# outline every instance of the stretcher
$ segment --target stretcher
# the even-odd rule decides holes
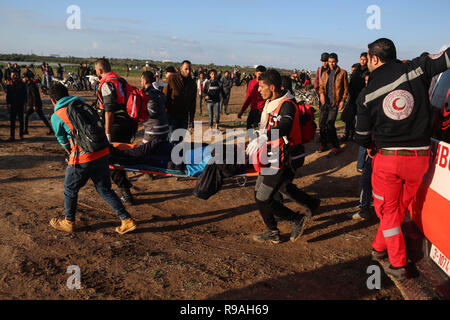
[[[199,174],[193,175],[189,169],[189,164],[186,170],[173,170],[165,168],[161,168],[148,165],[144,164],[128,165],[114,164],[110,164],[110,170],[119,170],[132,172],[139,173],[143,173],[158,176],[175,177],[188,180],[195,179],[199,179]],[[257,177],[259,173],[252,168],[245,171],[244,173],[233,176],[238,184],[241,186],[245,186],[248,177]],[[137,146],[132,144],[118,143],[113,143],[113,146],[121,150],[126,150]]]

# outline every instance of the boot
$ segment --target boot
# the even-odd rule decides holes
[[[137,225],[135,221],[131,218],[126,218],[128,219],[121,220],[121,225],[120,227],[116,227],[115,231],[120,234],[122,235],[126,233],[130,232],[136,229]]]
[[[75,228],[75,222],[70,221],[65,218],[52,218],[50,221],[50,225],[54,228],[58,230],[69,232],[74,232]]]

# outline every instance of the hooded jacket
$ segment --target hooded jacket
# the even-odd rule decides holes
[[[67,109],[68,104],[76,100],[85,103],[84,100],[78,97],[69,96],[61,98],[56,104],[51,119],[52,126],[56,137],[61,146],[70,153],[68,165],[73,165],[90,162],[98,159],[109,154],[109,147],[95,152],[86,152],[79,146],[74,144],[72,137],[73,133],[73,126],[68,118]]]

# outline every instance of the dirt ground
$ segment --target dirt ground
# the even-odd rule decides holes
[[[284,242],[278,245],[255,243],[251,237],[265,229],[254,202],[253,191],[255,180],[250,179],[243,188],[232,179],[227,180],[220,192],[207,201],[196,198],[192,193],[196,181],[179,181],[175,178],[156,178],[152,180],[146,175],[129,173],[137,204],[127,208],[139,224],[137,230],[124,236],[115,233],[113,228],[120,223],[112,211],[95,191],[91,182],[79,193],[77,220],[82,229],[70,235],[52,229],[49,224],[50,218],[64,214],[63,191],[65,167],[64,153],[54,136],[46,136],[47,130],[35,114],[30,121],[29,133],[22,142],[8,143],[4,141],[9,137],[9,125],[4,93],[0,94],[0,290],[0,299],[361,299],[365,300],[402,299],[400,292],[382,271],[381,290],[369,290],[365,284],[369,276],[366,272],[368,266],[374,264],[370,259],[370,244],[376,232],[377,220],[355,221],[347,217],[347,213],[358,211],[358,186],[359,174],[356,170],[357,145],[353,142],[343,144],[344,152],[331,160],[325,159],[326,153],[314,154],[317,143],[310,143],[302,177],[294,180],[298,186],[322,200],[321,207],[309,222],[303,236],[295,244],[289,241],[290,227],[288,223],[280,223]],[[230,104],[232,114],[221,117],[224,122],[233,123],[245,97],[245,87],[233,87]],[[66,284],[69,277],[67,267],[77,264],[81,271],[81,290],[69,290]],[[43,96],[45,113],[51,115],[52,109],[47,96]],[[94,98],[92,92],[70,92],[90,100]],[[290,207],[300,212],[303,208],[294,203],[286,203]],[[135,142],[140,142],[141,134]]]

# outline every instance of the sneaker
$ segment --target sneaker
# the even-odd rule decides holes
[[[365,209],[359,209],[361,210],[357,212],[352,214],[351,217],[351,218],[355,220],[368,219],[370,218],[370,214],[369,210]]]
[[[128,204],[134,205],[134,199],[131,193],[129,188],[120,188],[121,194],[122,192],[122,197],[120,198],[123,203]]]
[[[267,231],[261,234],[257,234],[253,236],[254,241],[261,242],[270,241],[275,244],[281,243],[280,242],[279,230],[267,230]]]
[[[394,277],[399,280],[403,280],[407,278],[408,274],[408,273],[405,267],[394,267],[391,265],[389,265],[385,270],[386,273],[393,276]]]
[[[295,220],[291,222],[291,230],[292,228],[290,239],[291,242],[295,242],[303,233],[308,218],[304,215],[302,215]]]
[[[5,141],[7,142],[15,142],[15,138],[14,137],[10,137],[10,138]]]
[[[24,130],[23,135],[29,135],[29,134],[28,130]]]
[[[326,159],[330,159],[330,158],[339,154],[340,153],[340,149],[334,148],[331,149],[333,150],[329,151],[331,152],[327,154]]]
[[[321,153],[325,151],[325,147],[321,145],[320,145],[318,150],[316,150],[316,153]]]
[[[373,249],[372,250],[371,256],[374,261],[386,259],[388,257],[387,250],[383,251],[377,251]]]
[[[363,173],[363,169],[359,168],[355,169],[358,170],[356,171],[362,174]]]
[[[120,227],[116,227],[115,231],[120,234],[122,235],[126,233],[130,232],[136,229],[137,225],[135,221],[131,218],[126,218],[128,219],[121,220],[121,225]]]
[[[58,230],[69,232],[74,232],[75,228],[75,222],[70,221],[65,218],[52,218],[50,221],[50,225],[54,228]]]

